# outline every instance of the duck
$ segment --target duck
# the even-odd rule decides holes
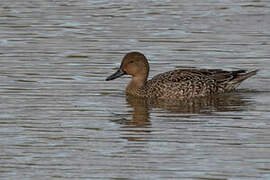
[[[123,58],[119,69],[114,73],[105,79],[107,81],[113,80],[120,77],[124,75],[131,75],[132,77],[131,81],[126,87],[126,94],[129,95],[142,98],[173,99],[185,99],[189,98],[210,96],[210,95],[223,93],[230,92],[234,90],[246,79],[254,75],[259,71],[258,69],[248,72],[242,69],[233,71],[228,71],[220,69],[178,69],[162,73],[154,76],[152,79],[148,80],[149,73],[150,67],[147,59],[142,53],[138,52],[128,52]]]

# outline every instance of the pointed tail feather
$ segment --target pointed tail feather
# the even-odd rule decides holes
[[[260,70],[258,69],[244,74],[240,74],[235,78],[231,80],[228,84],[226,89],[231,90],[235,88],[240,85],[241,82],[254,75],[256,75],[256,73]]]

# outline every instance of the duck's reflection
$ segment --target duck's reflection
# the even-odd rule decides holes
[[[129,122],[134,125],[141,126],[150,124],[149,115],[149,109],[155,108],[159,108],[167,111],[167,113],[191,114],[210,114],[214,112],[238,111],[244,110],[248,103],[248,101],[243,99],[239,93],[229,93],[227,94],[217,95],[200,98],[196,98],[174,101],[176,100],[169,100],[147,99],[139,98],[130,96],[126,96],[127,104],[133,107],[133,120]]]
[[[148,99],[139,98],[130,96],[126,96],[127,104],[133,108],[133,111],[129,112],[133,115],[132,116],[131,120],[127,120],[121,121],[122,127],[124,131],[122,138],[126,139],[129,141],[147,141],[147,134],[151,133],[152,127],[150,119],[150,114],[149,110],[156,109],[161,109],[163,113],[169,114],[171,113],[175,114],[179,114],[179,121],[183,117],[183,113],[185,118],[188,117],[192,118],[194,114],[195,115],[201,114],[202,115],[210,115],[215,112],[223,112],[240,111],[244,110],[247,106],[249,104],[247,100],[242,97],[240,93],[229,93],[231,94],[216,95],[203,98],[197,98],[179,101],[175,101]]]

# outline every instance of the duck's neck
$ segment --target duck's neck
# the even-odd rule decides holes
[[[145,76],[133,76],[131,81],[126,88],[126,91],[128,94],[135,95],[138,93],[139,93],[140,87],[141,89],[144,85],[145,86],[147,80],[147,76],[148,74],[143,75]]]

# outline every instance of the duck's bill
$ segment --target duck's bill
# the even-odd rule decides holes
[[[126,74],[122,69],[119,69],[119,70],[115,72],[115,73],[110,76],[106,78],[106,82],[107,81],[113,80]]]

